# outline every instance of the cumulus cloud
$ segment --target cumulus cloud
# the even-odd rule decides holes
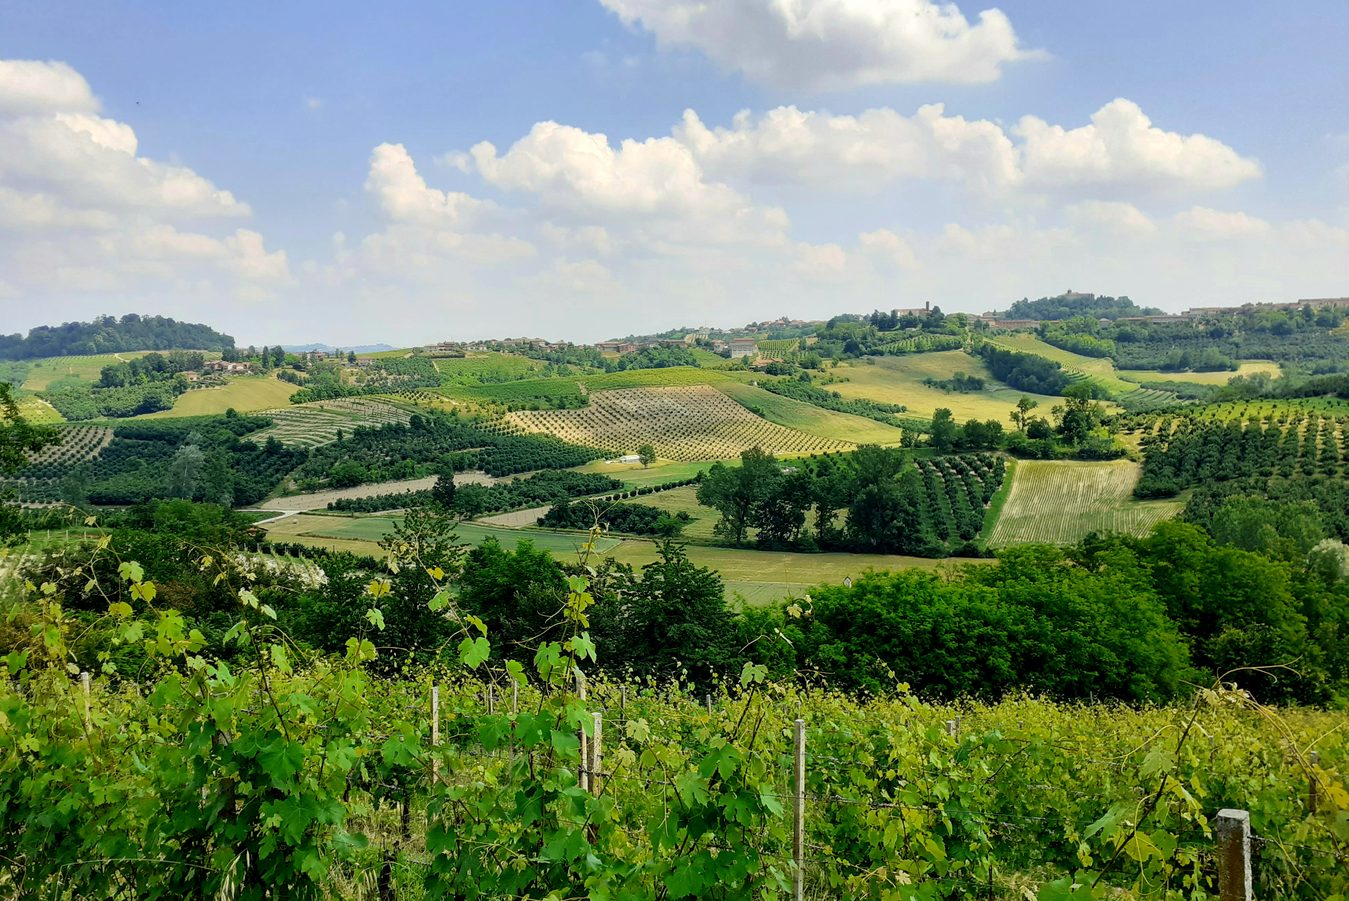
[[[984,10],[972,23],[955,4],[927,0],[607,0],[599,1],[625,23],[651,32],[662,46],[698,49],[722,68],[741,71],[749,79],[776,87],[813,90],[838,90],[873,84],[946,83],[983,83],[998,80],[1005,64],[1044,55],[1021,47],[1009,18],[997,9]]]
[[[672,138],[650,138],[643,141],[623,140],[615,148],[605,135],[551,122],[540,122],[502,155],[491,143],[481,142],[469,151],[476,171],[487,183],[502,190],[529,195],[539,206],[568,225],[622,224],[648,242],[780,242],[789,222],[781,209],[757,206],[747,197],[727,184],[707,177],[688,146]]]
[[[1090,124],[1069,130],[1032,116],[1023,117],[1014,130],[1021,139],[1022,170],[1029,185],[1046,189],[1123,183],[1141,186],[1216,189],[1229,188],[1260,176],[1261,166],[1216,139],[1200,134],[1185,135],[1156,128],[1135,102],[1120,98],[1105,105],[1092,115]]]
[[[874,231],[863,233],[858,236],[859,249],[874,258],[885,262],[900,269],[912,270],[921,267],[917,257],[909,242],[890,229],[879,229]]]
[[[428,225],[455,227],[467,225],[475,216],[488,208],[489,204],[464,193],[441,191],[430,187],[419,173],[411,156],[403,145],[385,143],[376,147],[372,153],[365,187],[377,200],[383,214],[392,220]]]
[[[1201,191],[1229,188],[1260,175],[1259,165],[1218,140],[1200,134],[1186,135],[1159,129],[1129,100],[1115,100],[1096,111],[1087,125],[1069,129],[1027,116],[1009,133],[998,123],[947,114],[942,104],[923,105],[910,117],[888,108],[871,109],[852,117],[780,106],[757,117],[748,112],[737,113],[729,127],[709,127],[690,109],[672,133],[707,171],[715,176],[757,182],[813,185],[831,189],[858,184],[872,190],[878,182],[937,181],[958,183],[986,194],[1015,189],[1083,195],[1121,191]]]
[[[257,292],[289,283],[290,275],[285,252],[267,250],[260,232],[241,228],[212,235],[209,223],[250,217],[249,206],[188,167],[142,155],[133,126],[104,116],[87,80],[66,63],[0,59],[0,269],[17,296],[38,297],[60,292],[120,293],[168,297],[173,305],[188,297],[257,296]]]
[[[65,63],[28,60],[0,60],[0,115],[8,116],[62,112],[88,113],[96,110],[98,105],[86,80],[75,70]]]

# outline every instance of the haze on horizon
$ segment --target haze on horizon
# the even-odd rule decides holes
[[[249,343],[399,344],[522,333],[584,341],[704,323],[728,326],[785,315],[805,319],[933,301],[947,311],[977,312],[1068,289],[1122,295],[1162,309],[1349,294],[1349,110],[1335,89],[1349,83],[1349,6],[1318,0],[1276,10],[1264,3],[1087,5],[1065,2],[937,3],[927,0],[575,0],[547,5],[512,0],[453,9],[423,1],[351,7],[247,2],[219,7],[0,2],[0,332],[130,311],[209,323]]]

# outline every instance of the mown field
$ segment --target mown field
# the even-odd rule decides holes
[[[506,414],[507,421],[528,431],[548,433],[575,444],[602,448],[619,454],[633,453],[644,444],[653,444],[658,457],[679,462],[733,458],[753,446],[785,456],[849,449],[855,445],[850,440],[817,435],[779,425],[760,417],[715,388],[705,385],[597,391],[591,395],[586,408],[565,410],[519,411]]]
[[[858,444],[898,444],[902,437],[902,430],[868,418],[829,410],[771,392],[756,386],[729,381],[715,385],[718,389],[750,410],[779,425],[820,436]]]
[[[1084,373],[1100,382],[1113,392],[1123,394],[1136,389],[1140,382],[1174,381],[1208,385],[1223,385],[1237,375],[1247,376],[1262,372],[1276,378],[1282,373],[1279,365],[1271,361],[1242,361],[1234,371],[1198,372],[1168,372],[1142,369],[1118,370],[1111,359],[1085,356],[1056,347],[1029,333],[1020,332],[999,336],[991,341],[997,346],[1034,354],[1059,362],[1065,370]]]
[[[501,382],[525,378],[543,368],[546,363],[518,355],[492,352],[471,355],[461,358],[433,358],[433,362],[445,385],[451,385]]]
[[[53,424],[65,421],[63,416],[46,401],[34,396],[24,395],[15,398],[21,416],[31,422],[39,424]]]
[[[889,570],[907,568],[936,569],[952,561],[891,555],[831,553],[813,554],[688,545],[687,554],[695,564],[715,569],[723,577],[728,598],[740,593],[750,605],[798,595],[821,583],[837,583],[870,570]],[[341,516],[300,514],[264,526],[274,541],[299,543],[362,554],[383,555],[377,544],[398,519],[391,516]],[[465,522],[456,527],[459,538],[466,544],[478,544],[490,537],[511,548],[525,540],[565,561],[574,561],[584,534],[536,529],[516,529]],[[597,549],[606,556],[637,568],[659,559],[655,542],[646,539],[604,537]]]
[[[223,387],[194,388],[179,396],[171,409],[133,418],[150,419],[222,414],[231,408],[242,413],[269,409],[285,405],[299,387],[270,375],[230,377]]]
[[[49,387],[51,383],[61,379],[72,378],[91,383],[97,381],[104,367],[120,362],[130,361],[146,355],[147,351],[136,351],[117,354],[108,354],[41,358],[29,361],[29,368],[27,376],[21,387],[27,391],[42,391]]]
[[[1018,461],[1011,477],[1011,487],[989,534],[988,546],[999,547],[1028,543],[1069,544],[1080,540],[1092,531],[1109,531],[1140,535],[1146,534],[1159,521],[1176,516],[1184,506],[1184,500],[1138,501],[1133,499],[1132,492],[1141,474],[1141,466],[1129,461],[1087,462],[1063,461]]]
[[[867,358],[866,362],[848,363],[828,371],[848,381],[821,386],[850,399],[865,399],[886,403],[905,405],[911,414],[927,418],[938,408],[950,409],[958,421],[994,419],[1010,426],[1009,413],[1025,393],[1009,387],[993,378],[981,360],[958,350],[897,356]],[[948,379],[957,371],[984,378],[986,385],[983,391],[971,393],[948,392],[922,384],[925,378]],[[1046,410],[1062,399],[1041,395],[1030,395]]]
[[[667,483],[694,477],[698,472],[706,470],[714,461],[705,461],[679,462],[659,459],[649,467],[644,467],[639,463],[623,463],[604,461],[595,461],[580,467],[575,467],[576,471],[601,473],[620,480],[628,487],[637,488]],[[722,462],[732,463],[737,461],[727,460]]]

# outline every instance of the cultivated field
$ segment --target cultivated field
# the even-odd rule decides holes
[[[633,502],[660,508],[672,514],[688,513],[693,520],[686,524],[681,534],[692,541],[709,542],[716,540],[713,528],[719,517],[718,512],[711,508],[700,505],[696,498],[698,486],[691,485],[638,497]]]
[[[1232,378],[1238,376],[1249,376],[1260,373],[1276,378],[1280,376],[1282,371],[1279,365],[1272,361],[1241,361],[1236,371],[1194,372],[1165,372],[1158,370],[1118,370],[1119,376],[1124,379],[1137,382],[1164,381],[1172,381],[1219,386],[1224,385]]]
[[[21,387],[27,391],[43,391],[52,383],[61,379],[72,378],[91,383],[99,380],[102,368],[116,363],[129,361],[146,355],[149,351],[136,351],[124,353],[41,358],[30,361],[27,376]]]
[[[757,416],[717,389],[704,385],[676,388],[643,388],[594,392],[587,407],[573,410],[521,411],[507,414],[506,421],[530,431],[548,433],[577,444],[603,448],[622,453],[634,453],[642,444],[651,443],[660,458],[678,461],[727,459],[755,446],[783,455],[800,455],[833,450],[846,450],[855,446],[851,441],[814,435],[777,425]]]
[[[268,375],[231,377],[223,387],[194,388],[179,396],[171,409],[141,416],[136,419],[149,419],[222,414],[231,408],[239,412],[252,412],[274,408],[285,404],[300,387]]]
[[[339,430],[349,433],[358,426],[374,426],[397,422],[407,422],[412,416],[405,409],[385,401],[357,397],[318,401],[282,409],[261,411],[275,421],[273,426],[245,436],[249,440],[262,443],[274,436],[281,444],[314,447],[334,441]]]
[[[780,552],[688,545],[687,554],[694,564],[715,569],[723,578],[728,598],[741,595],[749,605],[768,603],[784,597],[799,596],[820,583],[837,583],[870,570],[891,570],[907,568],[935,569],[947,565],[961,565],[981,561],[952,561],[892,555],[830,553],[819,554]],[[383,557],[376,542],[390,530],[398,518],[387,516],[364,516],[352,517],[299,514],[264,525],[272,539]],[[458,524],[457,533],[462,543],[474,545],[493,537],[505,547],[512,548],[526,540],[564,561],[574,562],[583,537],[580,533],[494,527],[472,522]],[[658,559],[657,543],[644,539],[603,537],[596,548],[603,554],[637,569]]]
[[[34,396],[20,396],[15,398],[21,416],[31,423],[47,425],[64,422],[64,416],[46,401]]]
[[[103,426],[75,425],[60,428],[56,433],[59,441],[30,456],[30,462],[34,464],[57,464],[63,466],[70,466],[91,460],[98,456],[113,439],[113,430]]]
[[[958,350],[896,356],[867,358],[868,362],[859,362],[842,365],[830,372],[848,381],[821,385],[849,399],[867,399],[880,402],[905,405],[911,414],[926,418],[939,408],[950,409],[957,420],[962,422],[971,418],[982,420],[994,419],[1010,426],[1009,413],[1025,393],[1009,387],[993,378],[981,360]],[[922,384],[925,378],[948,379],[957,371],[982,378],[986,385],[983,391],[971,393],[948,392]],[[1047,413],[1050,406],[1061,402],[1061,398],[1030,394]]]
[[[543,368],[545,363],[516,354],[490,353],[474,354],[461,358],[432,358],[444,384],[470,384],[502,382],[525,378]]]
[[[859,444],[899,444],[903,432],[898,428],[867,418],[825,409],[754,386],[730,381],[717,383],[717,388],[750,410],[779,425],[828,438]]]
[[[1092,462],[1043,461],[1019,461],[1015,468],[1010,491],[989,536],[989,546],[998,547],[1027,543],[1068,544],[1076,542],[1092,531],[1110,531],[1144,536],[1159,521],[1176,516],[1184,506],[1183,500],[1137,501],[1131,497],[1141,473],[1141,466],[1128,461]]]

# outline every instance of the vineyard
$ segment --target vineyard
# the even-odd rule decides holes
[[[674,687],[597,680],[572,691],[575,664],[603,654],[584,635],[544,645],[533,666],[489,664],[490,642],[475,632],[463,640],[454,671],[383,682],[361,668],[378,657],[378,631],[352,639],[346,659],[297,660],[261,610],[246,609],[237,628],[242,642],[261,651],[256,664],[193,661],[194,636],[166,633],[155,652],[183,662],[144,687],[97,677],[84,690],[63,668],[15,654],[5,659],[0,701],[9,740],[0,744],[0,885],[16,897],[214,896],[313,898],[763,898],[796,897],[873,899],[1215,897],[1218,877],[1214,814],[1225,807],[1248,810],[1261,847],[1253,872],[1257,898],[1336,898],[1349,889],[1349,837],[1345,833],[1349,745],[1337,714],[1263,709],[1238,690],[1201,690],[1190,706],[1133,709],[1024,699],[945,706],[924,703],[900,687],[866,700],[765,682],[760,667],[746,665],[738,680],[694,698]]]
[[[880,346],[878,350],[887,355],[901,355],[944,351],[960,349],[964,343],[962,337],[951,335],[928,335],[924,334],[888,342]]]
[[[1078,541],[1092,531],[1109,531],[1143,536],[1159,521],[1176,516],[1184,504],[1170,501],[1135,501],[1132,494],[1140,479],[1140,466],[1126,461],[1094,463],[1037,461],[1030,460],[1017,462],[1010,491],[989,536],[988,545],[1002,547],[1025,543],[1068,544]]]
[[[349,434],[357,427],[372,427],[392,423],[407,423],[412,415],[404,409],[384,401],[361,398],[338,398],[278,409],[264,411],[260,414],[273,420],[273,426],[248,435],[248,439],[261,443],[273,438],[286,445],[300,447],[316,447],[335,441],[339,431]]]
[[[533,432],[547,432],[571,443],[603,447],[631,454],[642,444],[652,443],[659,458],[680,461],[727,459],[756,446],[780,455],[799,455],[852,447],[851,442],[812,435],[766,422],[715,388],[704,385],[686,387],[640,388],[594,392],[587,407],[577,410],[510,412],[507,421]]]

